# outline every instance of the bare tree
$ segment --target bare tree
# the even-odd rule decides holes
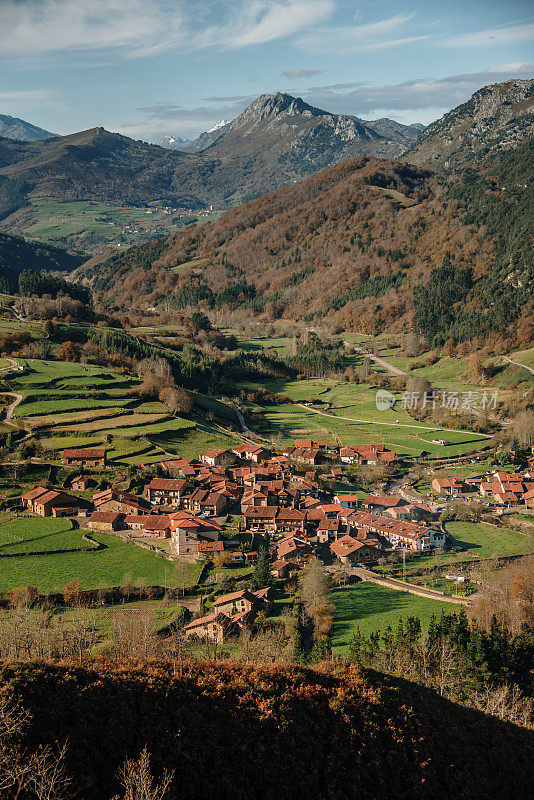
[[[163,800],[167,796],[174,776],[173,772],[164,771],[160,783],[156,782],[151,772],[150,757],[145,745],[137,760],[127,759],[119,772],[123,792],[122,796],[117,796],[112,800]]]
[[[50,746],[41,746],[33,753],[25,753],[21,747],[20,740],[30,720],[30,715],[22,706],[5,695],[0,695],[0,796],[5,800],[16,800],[21,796],[43,800],[65,800],[70,796],[69,787],[71,782],[66,773],[65,766],[66,744],[55,752]]]

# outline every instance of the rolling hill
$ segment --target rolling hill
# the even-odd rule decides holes
[[[428,126],[421,134],[417,142],[404,156],[405,160],[416,165],[437,169],[456,169],[475,164],[516,147],[534,134],[534,80],[521,80],[517,79],[498,84],[487,86],[476,92],[469,101],[459,106]]]
[[[62,249],[37,243],[31,243],[21,238],[0,233],[0,286],[2,291],[11,291],[15,289],[19,273],[25,269],[32,269],[46,271],[62,271],[67,272],[71,271],[81,264],[83,260],[83,256],[71,254]]]
[[[190,156],[132,140],[119,134],[111,133],[102,128],[94,128],[78,133],[37,142],[17,142],[7,139],[0,139],[0,177],[12,183],[23,181],[26,187],[26,196],[34,192],[41,196],[53,197],[66,201],[90,199],[144,202],[159,199],[200,207],[199,201],[175,182],[175,171]]]

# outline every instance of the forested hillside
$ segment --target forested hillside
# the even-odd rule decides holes
[[[125,252],[85,272],[104,304],[125,308],[163,305],[167,308],[200,307],[229,310],[235,315],[262,315],[267,319],[300,319],[315,325],[326,317],[336,326],[369,334],[410,329],[413,325],[432,344],[442,344],[450,338],[461,342],[492,331],[507,331],[509,336],[526,336],[523,322],[532,314],[531,263],[532,219],[527,201],[532,170],[531,144],[526,144],[488,171],[464,173],[453,182],[443,176],[399,162],[363,157],[344,162],[312,177],[225,213],[216,222],[188,228],[163,240]]]
[[[19,273],[27,269],[49,271],[68,271],[72,270],[81,264],[83,260],[82,256],[77,256],[55,247],[38,243],[29,242],[21,238],[0,233],[0,289],[8,292],[16,290]]]

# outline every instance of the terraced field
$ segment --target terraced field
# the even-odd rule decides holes
[[[29,359],[22,359],[26,373],[10,376],[10,387],[25,397],[17,409],[17,415],[39,438],[46,451],[59,451],[66,447],[93,446],[105,442],[109,449],[109,460],[121,464],[148,464],[161,461],[165,451],[172,453],[181,452],[182,446],[194,456],[207,447],[227,443],[225,437],[210,433],[192,420],[170,415],[168,408],[159,402],[145,402],[131,394],[139,380],[105,368],[90,365]]]

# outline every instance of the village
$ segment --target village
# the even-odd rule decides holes
[[[77,468],[66,491],[37,485],[20,498],[26,513],[40,517],[69,517],[81,529],[115,535],[156,550],[175,563],[210,562],[238,567],[253,567],[261,556],[267,558],[271,583],[294,579],[313,556],[331,573],[372,566],[398,555],[412,559],[433,552],[444,552],[448,549],[447,535],[439,514],[448,500],[466,497],[473,505],[489,498],[497,512],[512,503],[534,508],[534,452],[524,473],[496,472],[475,477],[441,477],[432,479],[428,502],[413,502],[385,488],[381,494],[328,490],[329,481],[343,479],[346,465],[399,464],[399,455],[382,444],[334,447],[326,442],[300,438],[280,453],[249,441],[229,449],[207,449],[196,459],[181,458],[159,462],[156,476],[145,482],[142,491],[134,492],[111,486],[103,488],[100,478],[108,469],[105,447],[63,450],[63,464]],[[267,613],[275,593],[271,585],[255,591],[245,588],[216,597],[208,613],[193,620],[184,627],[185,635],[219,642],[252,625],[259,612]]]

